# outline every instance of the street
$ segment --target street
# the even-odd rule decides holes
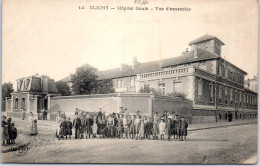
[[[55,133],[55,128],[50,126],[38,126],[39,130],[39,135],[34,137],[27,136],[28,132],[27,130],[29,125],[21,124],[17,126],[20,138],[18,141],[31,139],[28,151],[22,155],[20,155],[16,152],[2,153],[2,162],[35,163],[176,163],[197,164],[201,163],[208,164],[235,164],[242,163],[257,153],[257,126],[256,122],[251,124],[247,124],[210,129],[193,131],[188,132],[187,142],[172,141],[148,140],[113,139],[106,139],[58,140],[54,137]]]

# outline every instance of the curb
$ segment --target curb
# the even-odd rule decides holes
[[[254,123],[258,123],[256,122],[248,122],[244,123],[240,123],[236,124],[225,125],[215,126],[202,128],[190,129],[187,130],[189,131],[193,131],[200,130],[209,129],[218,128],[231,126],[242,125]]]

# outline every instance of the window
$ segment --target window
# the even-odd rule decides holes
[[[15,101],[14,105],[15,103],[15,107],[13,108],[18,109],[18,98],[16,98]]]
[[[226,67],[225,70],[225,78],[228,79],[228,71]]]
[[[23,81],[21,80],[20,79],[17,83],[17,90],[19,91],[21,88]]]
[[[230,75],[230,80],[233,80],[233,72],[231,70]]]
[[[239,92],[235,91],[235,103],[238,103],[238,93]]]
[[[226,86],[225,89],[225,93],[224,91],[225,99],[225,103],[227,106],[228,102],[228,90]]]
[[[21,103],[21,109],[25,110],[25,98],[22,98]]]
[[[120,78],[117,83],[118,87],[122,87],[122,80]]]
[[[161,95],[165,95],[165,83],[160,83],[159,86],[159,92]]]
[[[209,84],[209,88],[210,96],[209,101],[212,102],[213,102],[213,88],[212,84]]]
[[[220,63],[219,68],[219,76],[222,76],[222,65]]]
[[[208,42],[205,42],[205,48],[208,48]]]
[[[135,77],[131,77],[130,82],[130,83],[132,87],[135,86]]]
[[[222,103],[222,86],[220,84],[219,89],[219,103]]]
[[[231,87],[230,92],[230,103],[232,106],[233,102],[233,89]]]
[[[201,80],[199,80],[198,83],[198,100],[202,100],[201,101],[203,100],[202,95],[203,97],[203,85]]]
[[[25,88],[24,86],[25,90],[27,90],[30,82],[30,79],[26,79],[25,82]]]
[[[242,103],[242,92],[240,90],[239,95],[239,104],[241,107]]]
[[[173,82],[173,92],[182,92],[182,83],[180,82]]]

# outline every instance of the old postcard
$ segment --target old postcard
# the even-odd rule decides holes
[[[2,89],[1,112],[2,116],[1,131],[2,136],[1,163],[70,163],[157,164],[255,164],[257,160],[258,108],[258,1],[254,0],[32,0],[3,0],[2,7]]]

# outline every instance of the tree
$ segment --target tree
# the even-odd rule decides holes
[[[108,79],[104,80],[99,80],[98,83],[97,88],[95,93],[100,94],[114,93],[115,91],[114,87],[113,89],[113,84],[112,79]]]
[[[72,87],[73,91],[76,95],[93,94],[99,94],[114,93],[115,91],[114,87],[113,89],[113,84],[112,79],[100,80],[98,80],[98,76],[95,73],[96,70],[94,69],[88,68],[88,69],[77,71],[76,74],[73,75],[72,79],[73,83]]]
[[[77,73],[73,75],[72,79],[73,83],[72,87],[73,91],[76,95],[91,94],[93,94],[94,93],[97,86],[98,80],[97,81],[97,76],[94,71],[93,69],[86,69],[84,70],[80,70],[76,72]]]
[[[59,91],[57,92],[63,95],[61,96],[67,96],[71,95],[70,89],[66,82],[60,81],[56,82],[55,82],[57,90]]]
[[[157,91],[153,88],[148,87],[150,86],[146,86],[142,87],[139,89],[139,93],[146,93],[155,92],[153,93],[157,94]]]
[[[11,97],[11,93],[14,91],[13,86],[13,84],[9,82],[8,83],[4,83],[2,86],[2,98],[9,97]]]

